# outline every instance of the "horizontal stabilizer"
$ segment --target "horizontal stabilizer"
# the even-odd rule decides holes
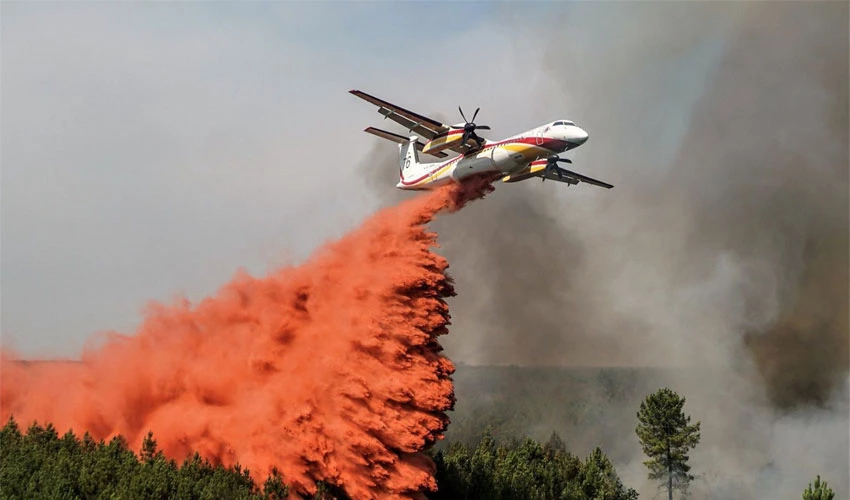
[[[410,139],[404,136],[373,127],[367,127],[364,131],[381,138],[401,144],[407,143]],[[445,152],[432,152],[426,154],[440,158],[448,156]],[[416,148],[418,151],[422,151],[425,145],[421,142],[417,140],[416,144]]]

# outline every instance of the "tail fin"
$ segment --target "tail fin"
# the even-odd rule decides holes
[[[418,150],[416,148],[417,136],[411,136],[409,140],[399,145],[399,170],[401,183],[403,184],[407,181],[421,177],[424,169],[419,160]]]
[[[416,136],[411,136],[408,141],[399,145],[400,151],[399,165],[401,176],[404,177],[405,172],[415,170],[419,162],[418,152],[415,146],[418,139]]]

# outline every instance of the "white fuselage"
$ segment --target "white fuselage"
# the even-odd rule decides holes
[[[396,187],[402,189],[417,190],[430,189],[451,182],[458,182],[470,176],[481,174],[522,174],[534,161],[578,147],[587,140],[589,134],[569,120],[558,120],[497,142],[486,141],[480,149],[471,153],[459,156],[445,162],[427,163],[419,163],[409,173],[402,170],[401,178]]]

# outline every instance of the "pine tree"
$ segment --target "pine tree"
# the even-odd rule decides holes
[[[289,494],[288,488],[284,482],[280,473],[275,466],[273,467],[271,473],[266,480],[263,487],[263,493],[266,498],[270,500],[279,500],[288,498]]]
[[[153,436],[152,431],[149,431],[145,438],[143,440],[142,446],[140,452],[140,458],[142,462],[147,463],[152,463],[158,457],[157,450],[157,443]]]
[[[821,482],[819,474],[814,482],[814,486],[811,482],[803,493],[802,500],[833,500],[835,496],[834,491],[829,487],[825,481]]]
[[[641,404],[637,415],[639,422],[636,431],[644,452],[650,458],[643,463],[648,467],[650,480],[666,479],[668,495],[668,500],[672,500],[672,493],[675,488],[685,490],[694,477],[690,473],[688,450],[696,446],[700,438],[700,422],[690,426],[690,416],[686,416],[682,410],[685,400],[669,388],[665,387],[650,395]]]

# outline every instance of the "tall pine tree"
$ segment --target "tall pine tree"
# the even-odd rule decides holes
[[[690,469],[688,451],[699,443],[700,422],[690,426],[690,416],[686,416],[683,411],[685,400],[669,388],[665,387],[650,395],[641,404],[637,416],[639,422],[636,431],[644,452],[650,459],[644,462],[650,471],[649,478],[655,480],[667,480],[668,500],[672,500],[674,489],[685,490],[694,477],[689,474]]]
[[[835,496],[834,491],[828,487],[826,481],[821,481],[820,475],[818,475],[813,485],[811,482],[803,493],[802,500],[833,500]]]

